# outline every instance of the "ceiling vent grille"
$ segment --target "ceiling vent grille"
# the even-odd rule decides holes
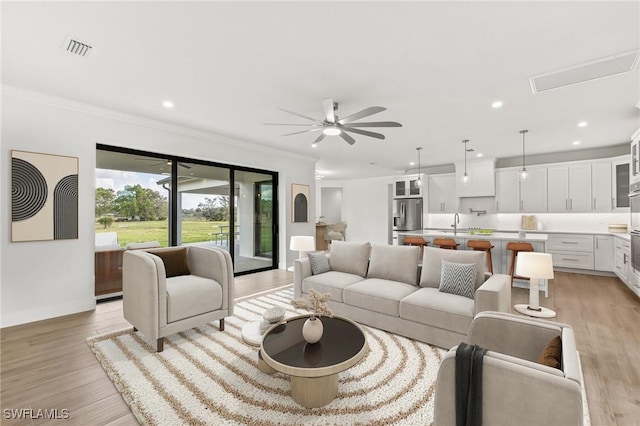
[[[80,41],[70,36],[67,36],[64,43],[63,47],[68,53],[79,56],[83,57],[87,57],[89,55],[93,48],[90,44]]]
[[[594,61],[529,78],[533,94],[544,91],[602,78],[630,71],[635,67],[638,59],[638,51],[634,50]]]

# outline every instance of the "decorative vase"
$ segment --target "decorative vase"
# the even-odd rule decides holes
[[[320,319],[313,316],[306,320],[303,326],[302,331],[303,337],[305,341],[311,344],[318,342],[321,338],[323,333],[323,325]]]

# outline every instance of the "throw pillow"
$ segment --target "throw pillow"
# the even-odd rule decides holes
[[[562,349],[562,342],[560,336],[556,336],[547,344],[543,350],[538,358],[537,363],[545,365],[554,368],[561,369]]]
[[[442,260],[441,273],[441,279],[439,289],[439,291],[463,296],[474,300],[476,275],[476,265],[474,264],[453,263],[446,260]]]
[[[310,265],[312,274],[315,275],[331,271],[330,270],[329,262],[324,252],[317,253],[307,253],[309,260]]]
[[[453,263],[475,264],[476,270],[476,276],[475,289],[479,288],[484,282],[484,275],[486,260],[486,254],[482,251],[460,250],[449,250],[431,247],[425,247],[423,256],[421,276],[419,283],[420,287],[428,287],[439,288],[441,281],[441,270],[442,260],[446,260]]]
[[[161,258],[165,267],[166,277],[169,278],[182,275],[189,275],[190,271],[188,266],[187,255],[187,249],[183,247],[179,248],[168,248],[157,250],[148,250],[146,251]]]

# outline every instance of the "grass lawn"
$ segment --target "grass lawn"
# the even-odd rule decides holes
[[[163,221],[119,222],[114,222],[110,227],[105,229],[102,225],[96,223],[95,230],[96,233],[107,232],[117,232],[118,236],[118,241],[121,247],[125,247],[129,242],[137,242],[158,241],[161,246],[168,246],[168,220]],[[220,238],[220,225],[228,226],[228,222],[219,222],[196,220],[186,220],[182,222],[182,243],[192,243],[210,241]]]

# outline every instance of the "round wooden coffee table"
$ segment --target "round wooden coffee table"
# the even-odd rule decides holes
[[[291,376],[291,394],[293,399],[302,406],[309,408],[321,407],[331,402],[336,397],[338,389],[338,373],[351,367],[360,361],[367,351],[368,347],[365,334],[358,324],[346,318],[335,316],[331,318],[322,316],[324,330],[322,338],[316,344],[308,344],[302,337],[302,327],[309,314],[288,319],[284,322],[269,329],[264,336],[259,354],[259,366],[262,371],[278,371]]]

